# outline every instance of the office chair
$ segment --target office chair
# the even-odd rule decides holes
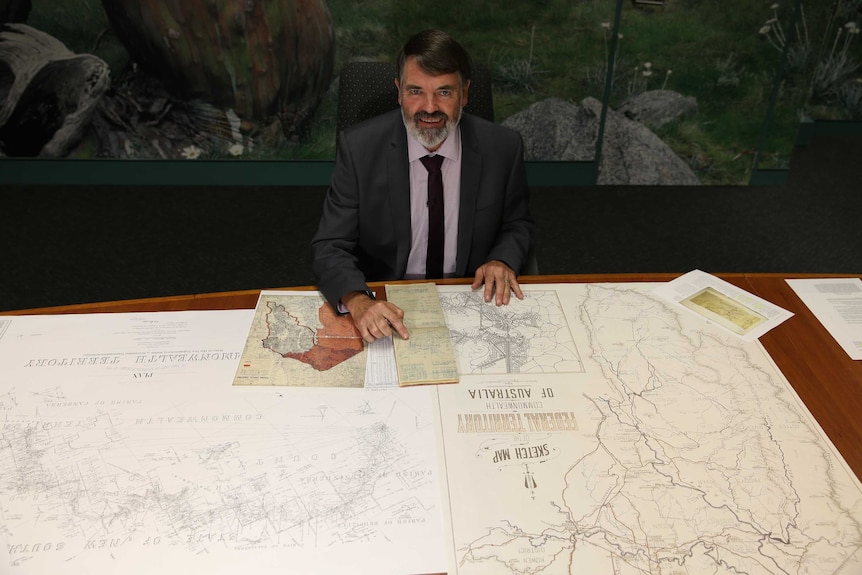
[[[336,142],[344,128],[394,109],[398,108],[398,95],[394,81],[397,71],[394,63],[375,61],[352,61],[344,64],[341,70],[338,89],[338,102],[336,116]],[[464,107],[464,111],[494,122],[492,84],[491,74],[487,66],[474,64],[467,105]],[[538,266],[533,245],[532,245],[521,275],[539,275]]]

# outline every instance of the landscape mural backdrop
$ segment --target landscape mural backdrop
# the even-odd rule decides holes
[[[460,40],[493,77],[494,119],[522,132],[528,160],[562,162],[599,161],[598,184],[745,184],[755,169],[787,168],[800,121],[862,119],[861,29],[862,0],[648,0],[538,0],[527,2],[444,0],[422,5],[391,0],[0,0],[0,165],[13,158],[223,160],[333,160],[339,72],[346,62],[357,60],[391,61],[409,34],[431,27],[444,29]]]

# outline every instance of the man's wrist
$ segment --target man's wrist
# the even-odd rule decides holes
[[[376,299],[373,292],[369,290],[359,290],[346,293],[339,302],[338,311],[343,314],[350,313],[350,305],[356,298],[365,296],[372,300]]]

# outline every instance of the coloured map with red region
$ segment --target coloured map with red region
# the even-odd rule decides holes
[[[366,357],[363,340],[349,317],[339,316],[318,292],[285,292],[263,291],[258,302],[243,355],[233,385],[279,385],[317,387],[363,387]]]
[[[326,371],[356,355],[362,353],[364,348],[362,341],[352,321],[348,318],[338,316],[328,303],[321,305],[317,312],[321,327],[304,325],[301,319],[293,314],[281,304],[267,301],[267,322],[270,334],[263,342],[263,347],[269,349],[285,358],[291,358],[307,364],[319,371]]]

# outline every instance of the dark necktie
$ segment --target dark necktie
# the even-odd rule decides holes
[[[428,172],[428,202],[427,200],[429,219],[427,256],[426,263],[426,279],[438,279],[443,277],[444,244],[445,240],[443,186],[441,167],[444,158],[439,155],[421,157],[421,161]]]

